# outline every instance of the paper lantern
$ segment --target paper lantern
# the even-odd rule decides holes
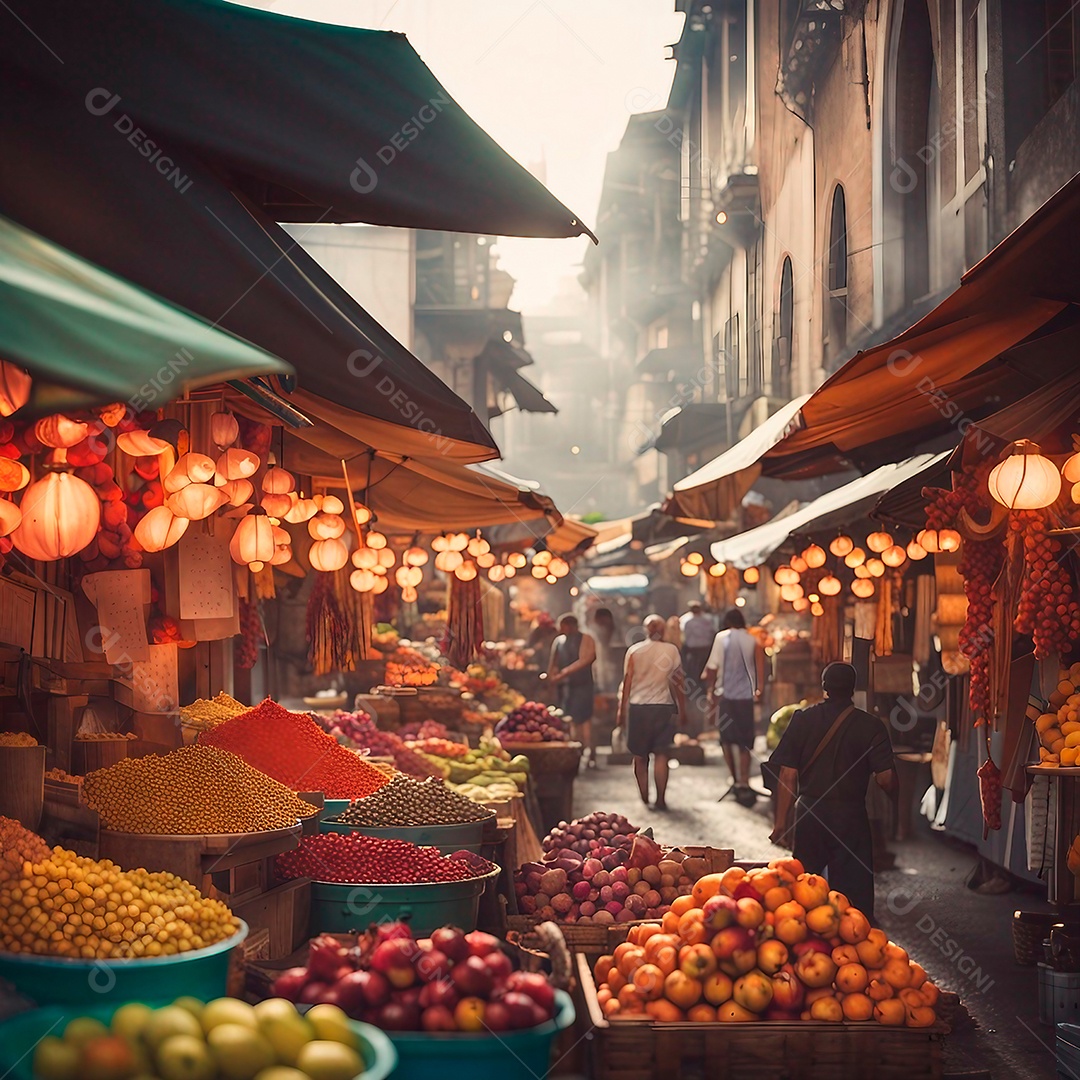
[[[30,472],[21,462],[11,458],[0,457],[0,492],[12,492],[20,490],[28,484],[30,479]]]
[[[869,550],[875,553],[879,554],[893,545],[893,538],[888,532],[882,531],[877,531],[867,536],[866,545]]]
[[[721,561],[710,566],[708,571],[709,575],[715,578],[722,577],[726,572],[727,568],[726,564]]]
[[[554,557],[548,565],[549,572],[557,578],[562,578],[567,576],[570,571],[570,567],[566,560],[559,557]]]
[[[474,580],[478,575],[478,571],[476,565],[471,561],[465,561],[462,565],[455,569],[454,574],[459,580],[466,581]]]
[[[807,610],[810,605],[810,601],[806,598],[796,598],[792,603],[793,610],[800,613]]]
[[[320,511],[314,499],[303,498],[302,494],[285,515],[285,520],[292,524],[299,524],[310,520]]]
[[[34,437],[43,445],[53,448],[66,448],[71,447],[85,439],[88,431],[87,424],[72,420],[61,414],[53,414],[37,421],[33,428]]]
[[[377,531],[369,531],[365,537],[365,542],[367,546],[376,550],[380,550],[386,548],[388,543],[387,537],[383,534]]]
[[[402,589],[401,598],[404,603],[415,603],[418,597],[417,590],[412,587],[409,587]]]
[[[954,529],[943,529],[938,531],[938,542],[942,552],[951,552],[959,550],[961,546],[962,540],[960,533]]]
[[[873,576],[867,564],[865,562],[854,568],[854,576],[858,579],[866,579]]]
[[[447,536],[439,535],[433,538],[431,545],[432,550],[438,553],[444,551],[449,550],[449,542]]]
[[[175,515],[192,520],[203,520],[229,501],[221,489],[208,484],[199,484],[191,484],[170,495],[165,504]]]
[[[399,587],[407,587],[412,583],[409,574],[411,568],[403,565],[395,571],[395,581]]]
[[[435,560],[435,568],[448,574],[453,572],[464,563],[464,559],[460,552],[448,549],[437,553]]]
[[[860,598],[865,599],[874,595],[875,587],[873,581],[868,578],[854,580],[851,585],[851,590],[854,595]]]
[[[794,582],[789,584],[785,584],[780,587],[780,595],[782,599],[790,602],[803,596],[804,591],[802,585]]]
[[[497,562],[495,555],[489,551],[479,555],[475,559],[478,567],[485,569],[491,568]]]
[[[29,399],[32,386],[32,378],[26,371],[7,360],[0,360],[0,417],[8,417],[24,405]]]
[[[263,495],[260,504],[269,516],[279,520],[283,519],[293,505],[293,499],[289,493],[268,493]]]
[[[12,544],[28,558],[44,561],[53,561],[76,554],[93,541],[99,529],[101,514],[101,503],[94,489],[84,481],[68,473],[54,472],[29,486],[24,493],[20,507],[23,519],[11,534]]]
[[[518,568],[511,564],[507,564],[504,568],[504,575],[507,579],[515,577]]]
[[[19,507],[11,501],[0,499],[0,537],[6,536],[19,526],[22,518],[22,513]]]
[[[854,547],[844,556],[844,560],[846,567],[853,568],[860,566],[865,562],[866,556],[865,551],[860,547]]]
[[[507,556],[507,563],[516,569],[523,569],[527,563],[527,559],[525,555],[519,552],[513,552]]]
[[[147,512],[135,527],[134,532],[135,539],[145,552],[159,552],[177,543],[188,529],[189,518],[177,516],[169,507],[163,505],[154,508]]]
[[[372,569],[378,565],[378,553],[372,549],[365,547],[359,547],[352,553],[351,560],[353,565],[359,569]]]
[[[490,552],[490,544],[478,534],[469,540],[467,546],[467,550],[469,554],[475,557]]]
[[[373,512],[368,506],[361,502],[354,502],[354,518],[358,527],[368,524],[373,518]]]
[[[403,555],[403,563],[410,566],[424,566],[428,561],[429,557],[427,552],[424,548],[414,545],[407,549]]]
[[[456,551],[465,551],[467,547],[470,538],[467,533],[462,532],[448,535],[448,541],[449,549]]]
[[[880,556],[883,563],[887,566],[894,568],[900,567],[907,559],[907,553],[903,547],[894,544],[882,551]]]
[[[314,570],[325,572],[334,572],[345,566],[348,561],[349,555],[348,549],[343,541],[337,538],[328,538],[315,541],[310,547],[308,556],[310,564]]]
[[[917,540],[913,539],[907,545],[905,550],[908,558],[914,561],[918,561],[927,557],[928,552]]]
[[[230,448],[220,455],[216,463],[216,472],[226,481],[244,479],[251,477],[257,472],[261,464],[260,458],[250,451],[237,448]]]
[[[295,490],[296,484],[295,479],[291,473],[280,467],[275,466],[268,469],[262,478],[261,487],[263,492],[277,495],[286,494]]]
[[[122,433],[117,436],[117,446],[128,455],[137,457],[144,456],[158,456],[170,448],[170,444],[165,440],[154,437],[148,431],[138,429]]]
[[[316,541],[338,538],[342,536],[346,528],[344,520],[338,515],[324,511],[318,511],[315,516],[308,521],[308,533]]]
[[[809,569],[808,565],[800,555],[795,555],[789,559],[789,565],[796,573],[800,575],[804,573]]]
[[[553,575],[549,574],[544,579],[547,583],[552,585],[556,583],[558,579]]]
[[[937,529],[924,529],[917,534],[916,541],[927,553],[935,554],[940,553],[942,549],[939,542],[938,533]]]
[[[350,585],[356,591],[361,593],[370,592],[374,587],[377,577],[370,569],[355,569],[350,575]]]
[[[319,504],[320,508],[324,513],[336,515],[340,515],[344,513],[344,504],[342,500],[336,496],[332,495],[323,495]]]
[[[293,553],[291,545],[283,545],[276,545],[274,554],[270,560],[270,565],[277,566],[284,565],[293,559]]]
[[[818,603],[821,599],[820,595],[816,592],[811,592],[801,599],[805,599],[811,603]]]
[[[784,565],[777,568],[773,575],[775,583],[781,586],[793,585],[799,582],[799,575],[793,568],[788,565]]]
[[[816,544],[811,544],[802,553],[802,558],[808,568],[819,568],[825,565],[827,557],[825,550]]]
[[[1062,474],[1051,460],[1041,455],[1039,446],[1028,440],[1020,440],[1012,444],[1009,455],[992,469],[988,479],[989,492],[994,499],[1006,508],[1014,510],[1030,510],[1044,508],[1054,502],[1060,493]]]
[[[377,577],[373,589],[371,590],[374,595],[379,595],[386,591],[389,586],[388,578],[384,577]],[[410,590],[415,594],[415,589]]]
[[[373,573],[379,576],[387,576],[387,568],[380,563],[371,569]]]
[[[230,555],[236,563],[249,565],[256,562],[263,563],[271,561],[275,553],[273,526],[265,515],[260,513],[252,513],[241,519],[230,541]]]
[[[548,565],[553,557],[550,551],[542,550],[535,553],[532,560],[535,565],[542,566]]]
[[[743,573],[743,578],[746,584],[756,584],[760,579],[760,571],[758,567],[749,567]]]
[[[882,577],[885,572],[885,564],[881,559],[875,558],[868,558],[865,564],[867,570],[872,577]]]
[[[845,535],[841,535],[833,539],[829,546],[829,550],[834,556],[843,557],[850,553],[855,547],[853,540],[849,537]]]
[[[817,584],[818,591],[823,595],[828,596],[832,596],[837,595],[841,591],[842,585],[841,581],[831,574],[821,578]]]
[[[824,606],[819,602],[810,605],[811,614],[816,617],[821,617],[824,613]]]
[[[232,445],[239,436],[239,428],[237,420],[230,412],[216,412],[211,417],[210,423],[211,439],[215,446],[222,450]]]
[[[704,561],[704,556],[696,551],[687,555],[687,561],[698,566],[702,565]]]
[[[698,566],[685,560],[680,562],[680,572],[683,576],[690,577],[696,576],[699,571]],[[533,576],[538,577],[543,576],[547,576],[546,568],[542,566],[534,566],[533,571]]]
[[[503,581],[506,576],[504,567],[500,564],[495,564],[488,569],[487,573],[490,581],[496,583]]]
[[[548,572],[545,566],[534,564],[531,568],[531,575],[538,580],[546,579]],[[691,567],[692,573],[696,574],[696,568]],[[685,564],[684,562],[683,566],[688,566],[691,564]]]
[[[226,497],[230,505],[236,507],[248,502],[254,494],[254,488],[251,481],[244,479],[224,482],[219,489]]]
[[[206,484],[215,477],[216,465],[212,459],[199,453],[189,452],[181,456],[162,481],[164,490],[169,493],[177,492],[191,484]]]

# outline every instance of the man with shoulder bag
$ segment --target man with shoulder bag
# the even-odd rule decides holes
[[[873,855],[870,823],[866,803],[867,786],[871,778],[895,800],[898,787],[889,732],[881,720],[853,705],[852,699],[856,684],[856,670],[848,663],[833,663],[825,667],[821,678],[826,701],[795,713],[773,756],[761,767],[764,779],[777,796],[775,826],[770,838],[774,843],[793,847],[793,854],[809,873],[826,874],[832,888],[845,894],[854,906],[872,920],[874,907]]]

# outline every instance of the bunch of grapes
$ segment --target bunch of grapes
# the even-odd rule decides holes
[[[1042,510],[1015,512],[1010,521],[1010,528],[1022,534],[1025,566],[1018,609],[1014,624],[1017,632],[1032,635],[1036,658],[1041,659],[1066,651],[1074,639],[1080,635],[1080,607],[1069,571],[1058,559],[1063,544],[1048,534],[1048,514]]]

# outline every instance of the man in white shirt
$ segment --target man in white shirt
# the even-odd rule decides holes
[[[633,756],[634,770],[642,801],[649,806],[649,757],[653,757],[653,773],[656,789],[655,810],[666,810],[666,790],[668,779],[668,752],[678,726],[685,722],[685,698],[682,667],[678,647],[664,640],[665,622],[661,616],[652,613],[644,621],[647,638],[627,649],[616,724],[617,728],[625,725],[627,747]]]
[[[749,783],[751,753],[754,743],[754,705],[761,699],[765,676],[765,654],[754,637],[746,630],[744,616],[736,607],[724,616],[723,628],[716,636],[704,673],[704,682],[710,696],[710,703],[716,707],[720,741],[725,760],[733,779],[736,799],[742,804],[753,805],[754,795]],[[736,747],[739,752],[737,771],[735,756]]]
[[[688,610],[680,617],[682,666],[686,676],[688,689],[695,701],[704,696],[699,694],[701,676],[709,657],[717,630],[716,622],[713,616],[705,613],[702,604],[698,601],[693,601],[688,604]]]

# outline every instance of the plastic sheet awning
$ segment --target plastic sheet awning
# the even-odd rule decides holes
[[[291,368],[281,360],[154,297],[5,218],[0,218],[0,356],[26,368],[34,377],[29,412],[74,410],[97,404],[131,400],[141,408],[155,408],[199,385],[267,373],[290,374]]]
[[[883,494],[901,483],[930,470],[948,457],[948,451],[937,454],[920,454],[896,464],[889,464],[821,496],[784,517],[773,519],[763,525],[712,544],[711,551],[715,559],[740,569],[762,564],[792,536],[843,527],[868,515]]]
[[[278,221],[365,222],[382,225],[523,236],[569,237],[588,232],[575,215],[489,137],[449,95],[402,34],[311,21],[213,0],[9,0],[0,41],[0,79],[20,72],[58,87],[81,109],[84,123],[114,129],[115,153],[138,157],[148,171],[157,167],[154,151],[181,161],[185,149],[197,154]],[[78,157],[72,153],[68,168],[80,173]]]
[[[1075,318],[1076,311],[1063,312],[1070,305],[1080,304],[1080,263],[1075,254],[1080,230],[1080,175],[1072,179],[966,274],[957,290],[908,330],[885,343],[859,353],[835,373],[800,407],[792,432],[766,452],[761,463],[764,475],[791,479],[837,472],[854,464],[862,469],[907,453],[936,436],[949,432],[965,419],[977,421],[1031,391],[1057,373],[1043,368],[1035,338],[1024,364],[1010,358],[1009,351],[1053,322],[1055,330]]]
[[[475,413],[341,288],[284,230],[190,153],[176,159],[186,181],[178,188],[123,139],[106,119],[88,114],[81,97],[38,93],[33,86],[13,87],[11,73],[0,75],[8,90],[0,117],[0,141],[13,150],[0,160],[0,212],[101,267],[290,362],[297,373],[296,407],[310,416],[328,417],[347,430],[353,420],[363,422],[356,434],[406,453],[478,462],[498,455],[495,443]]]

